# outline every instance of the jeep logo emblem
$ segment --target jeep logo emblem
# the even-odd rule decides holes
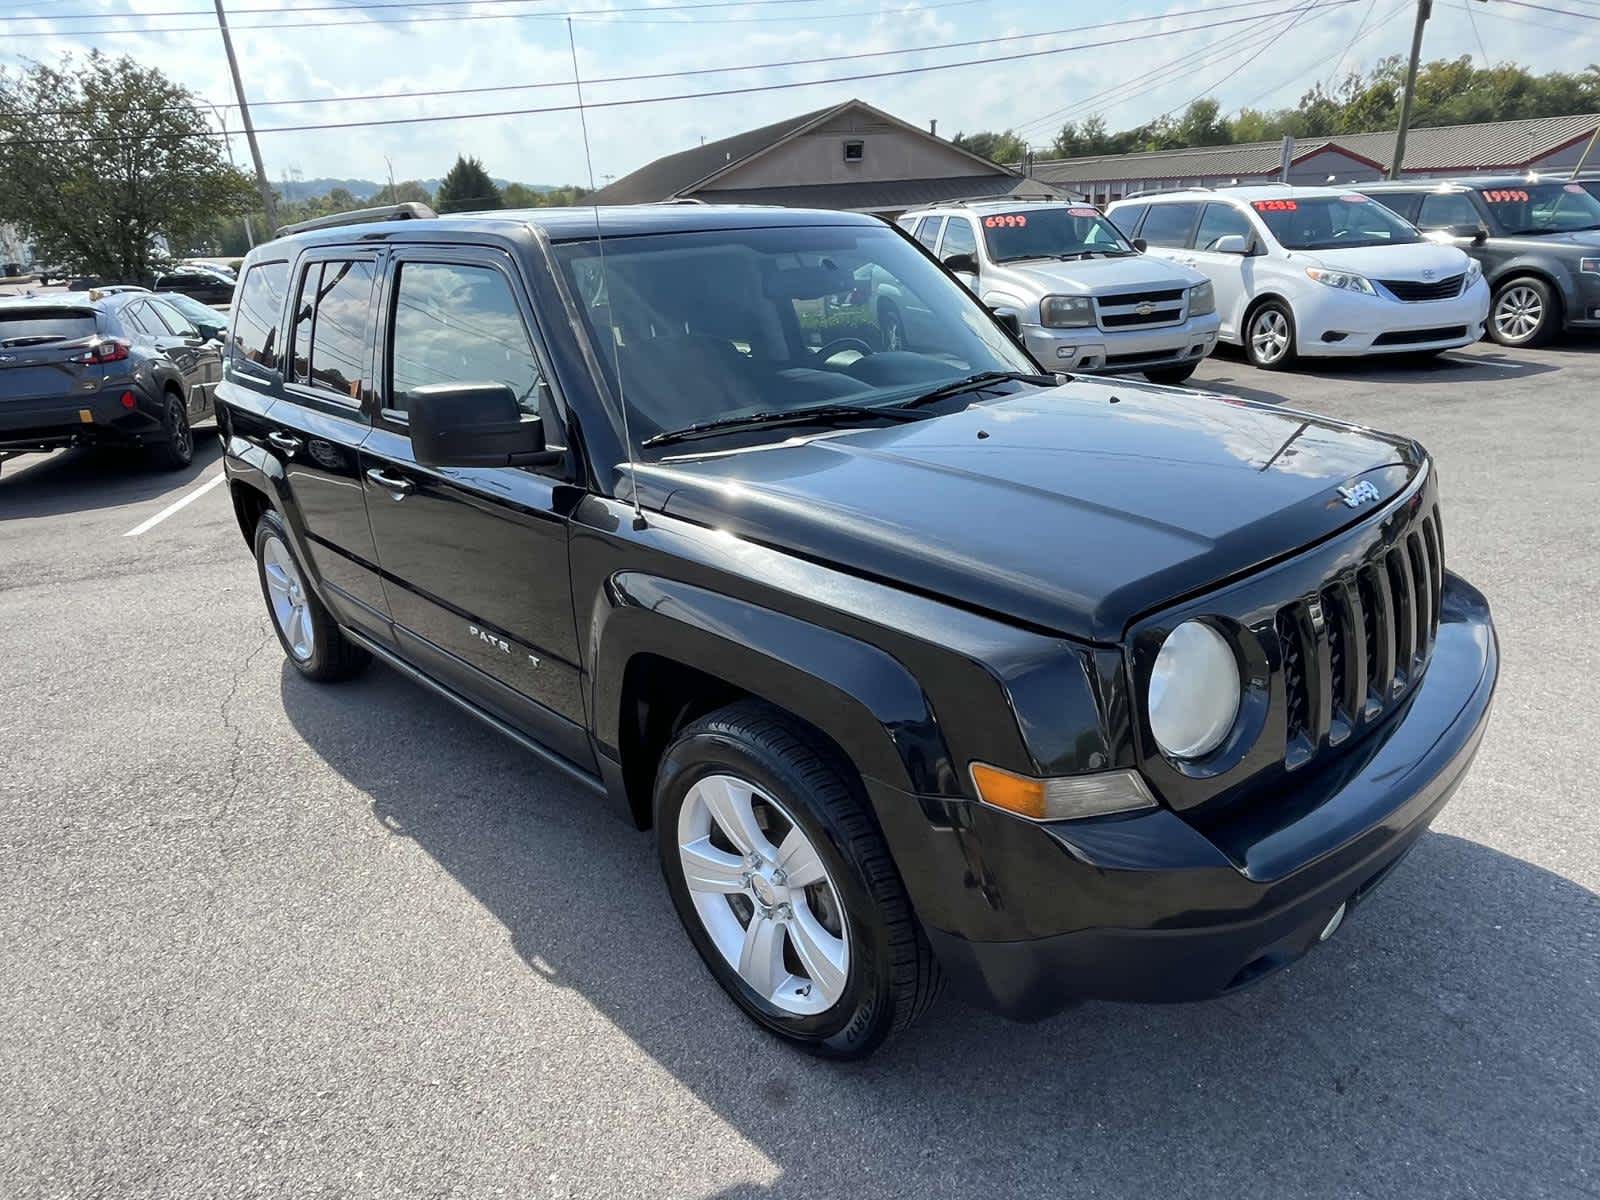
[[[1349,486],[1341,486],[1336,489],[1341,497],[1345,506],[1351,508],[1356,508],[1368,503],[1377,501],[1381,498],[1378,489],[1369,481],[1363,481]]]

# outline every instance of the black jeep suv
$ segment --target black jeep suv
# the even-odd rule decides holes
[[[1436,239],[1453,242],[1481,263],[1492,297],[1486,330],[1491,339],[1504,345],[1533,347],[1547,343],[1562,329],[1600,331],[1600,200],[1581,182],[1526,175],[1431,181],[1401,181],[1354,185],[1354,189],[1385,205]]]
[[[1484,597],[1445,568],[1437,478],[1417,443],[1270,406],[1141,384],[1044,375],[1007,330],[913,241],[881,221],[848,213],[666,205],[388,220],[299,232],[252,250],[242,279],[219,406],[232,499],[288,661],[314,681],[346,678],[375,657],[476,715],[655,834],[668,893],[706,966],[747,1014],[824,1056],[863,1055],[928,1005],[942,982],[1015,1018],[1041,1017],[1081,997],[1181,1001],[1247,985],[1326,939],[1417,840],[1461,779],[1485,726],[1497,673],[1497,643]],[[875,314],[847,311],[864,267],[915,299],[938,336],[917,352],[861,330]]]

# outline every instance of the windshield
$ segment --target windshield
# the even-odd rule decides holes
[[[1529,183],[1503,188],[1485,188],[1478,192],[1507,236],[1565,232],[1600,228],[1600,202],[1582,184],[1549,182],[1540,184]]]
[[[1288,250],[1327,250],[1415,243],[1425,240],[1413,226],[1387,208],[1361,195],[1351,193],[1346,195],[1264,199],[1253,201],[1251,206],[1263,220],[1279,244]]]
[[[982,220],[985,239],[991,259],[997,263],[1034,258],[1079,257],[1102,254],[1116,255],[1136,253],[1117,228],[1094,207],[1036,207],[1012,213],[985,215]]]
[[[561,244],[554,248],[569,287],[578,299],[604,371],[620,366],[634,448],[655,435],[709,422],[828,406],[892,406],[982,371],[1035,373],[1038,369],[966,290],[888,226],[812,226],[612,238],[605,239],[603,266],[594,240]],[[792,436],[793,426],[764,438]]]
[[[16,345],[85,338],[96,333],[96,318],[94,313],[80,310],[42,309],[23,311],[0,312],[0,346]]]

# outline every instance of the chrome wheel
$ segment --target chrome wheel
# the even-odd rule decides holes
[[[677,821],[677,847],[686,885],[695,910],[716,949],[752,990],[785,1014],[801,1016],[822,1013],[842,999],[849,974],[849,942],[843,904],[821,858],[808,836],[781,805],[748,782],[728,774],[703,776],[687,791]]]
[[[1256,315],[1251,324],[1250,343],[1257,361],[1264,364],[1272,364],[1282,360],[1289,350],[1292,338],[1289,323],[1285,314],[1276,308],[1266,308]]]
[[[1535,288],[1526,284],[1514,284],[1503,291],[1496,300],[1492,317],[1496,330],[1504,342],[1516,343],[1528,340],[1536,335],[1544,321],[1545,308],[1542,296]]]
[[[262,560],[270,607],[274,621],[291,655],[300,662],[307,662],[314,652],[315,642],[308,596],[300,573],[286,545],[275,535],[270,535],[262,542]]]

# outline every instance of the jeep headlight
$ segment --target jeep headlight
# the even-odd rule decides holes
[[[1061,328],[1082,327],[1094,324],[1089,298],[1053,295],[1043,298],[1040,305],[1041,324],[1048,327]]]
[[[1376,297],[1376,291],[1370,281],[1363,276],[1347,272],[1312,267],[1306,269],[1306,274],[1313,280],[1326,286]]]
[[[1196,759],[1219,747],[1235,724],[1241,704],[1240,668],[1232,647],[1214,627],[1197,620],[1188,620],[1169,632],[1158,654],[1149,680],[1147,710],[1152,733],[1163,751],[1176,758]]]
[[[1206,281],[1192,287],[1189,291],[1189,312],[1190,316],[1207,315],[1215,312],[1215,302],[1214,289],[1211,282]]]

